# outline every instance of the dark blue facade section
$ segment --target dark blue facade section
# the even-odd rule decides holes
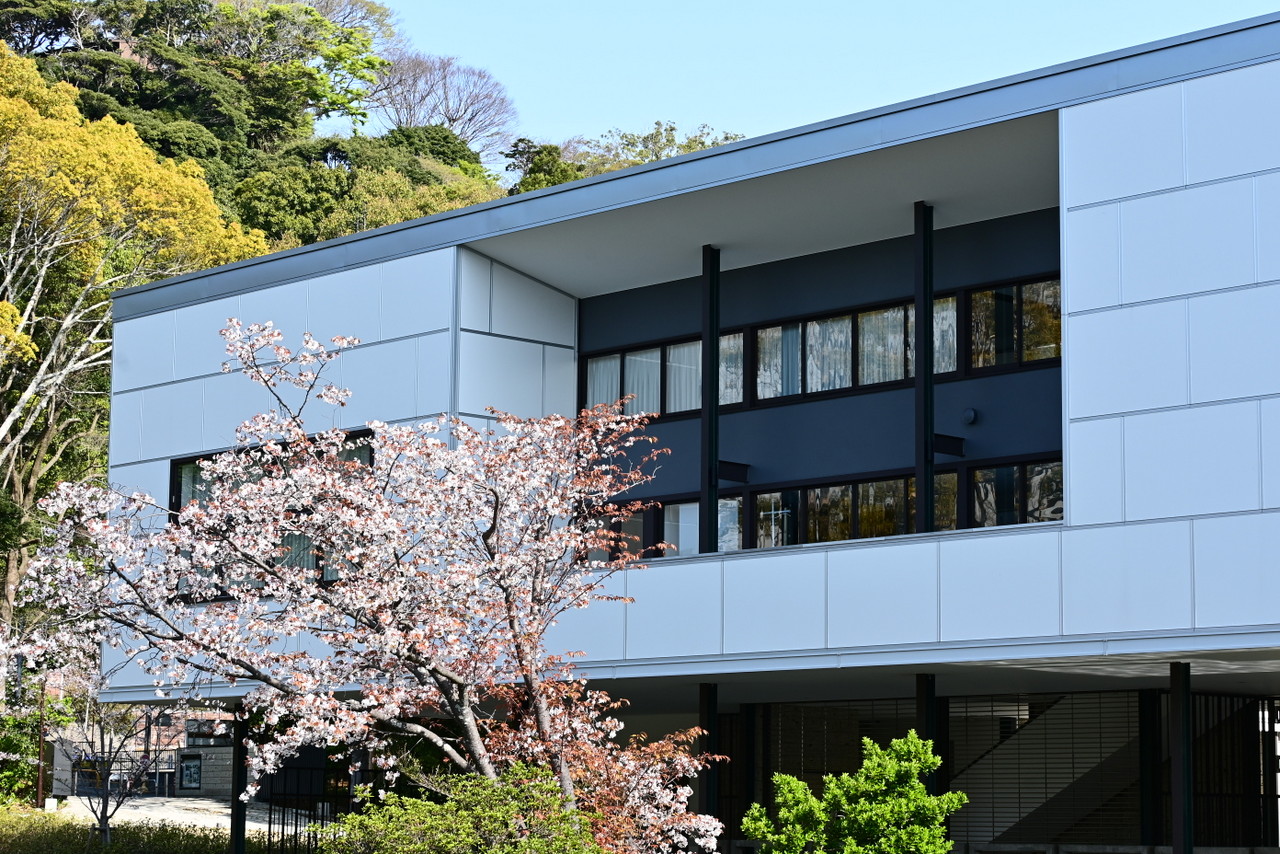
[[[913,290],[912,238],[905,237],[723,272],[722,277],[722,329],[911,298]],[[1057,272],[1060,258],[1058,208],[939,230],[935,238],[935,290],[941,294],[950,289]],[[692,278],[583,299],[579,307],[581,352],[587,354],[699,334],[701,321],[700,280]]]
[[[914,397],[908,382],[878,390],[859,390],[723,410],[720,419],[721,459],[750,466],[747,490],[792,484],[852,481],[892,473],[910,473],[915,464]],[[911,238],[901,238],[725,272],[722,277],[722,328],[726,330],[909,300],[915,287]],[[977,465],[998,460],[1060,457],[1062,448],[1061,369],[1056,362],[939,380],[935,391],[936,431],[965,438],[965,459],[938,456],[938,466]],[[935,246],[936,293],[1058,273],[1060,261],[1058,212],[1056,208],[937,231]],[[700,335],[700,280],[688,279],[586,299],[580,303],[580,344],[585,355]],[[662,459],[656,480],[639,495],[651,497],[687,496],[699,492],[700,418],[685,416],[657,420],[650,430],[671,453]],[[973,410],[973,423],[966,423],[966,410]]]

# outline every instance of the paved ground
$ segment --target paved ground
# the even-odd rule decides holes
[[[205,798],[178,798],[143,796],[130,799],[121,806],[112,821],[163,821],[175,824],[230,828],[230,807],[227,803]],[[248,808],[248,818],[247,825],[249,830],[267,830],[267,810],[264,804],[249,803]],[[92,814],[82,798],[69,798],[62,812],[91,820]]]

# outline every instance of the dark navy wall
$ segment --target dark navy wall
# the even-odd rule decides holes
[[[750,464],[751,486],[801,481],[854,479],[862,475],[914,467],[914,394],[908,387],[722,413],[721,418],[721,459]],[[914,284],[912,239],[902,238],[724,272],[722,276],[722,325],[724,329],[911,298]],[[939,382],[936,387],[936,429],[965,438],[967,462],[1021,455],[1055,455],[1061,452],[1061,370],[1052,365],[1009,373]],[[935,278],[937,292],[1054,272],[1059,268],[1059,224],[1057,208],[938,231],[935,242]],[[580,302],[580,349],[585,354],[626,348],[701,333],[700,280],[691,278],[587,299]],[[672,454],[663,458],[657,479],[640,494],[664,497],[698,492],[699,419],[685,417],[658,421],[650,430]],[[961,422],[965,409],[974,409],[979,417],[971,426]]]

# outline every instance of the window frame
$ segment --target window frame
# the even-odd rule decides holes
[[[914,301],[906,297],[847,306],[840,308],[723,327],[719,335],[742,335],[742,401],[717,404],[722,413],[913,387],[915,379],[911,364],[914,359],[912,338],[908,334]],[[1022,359],[1023,287],[1049,281],[1061,282],[1061,271],[1048,272],[950,287],[934,293],[934,302],[955,299],[956,350],[954,370],[934,372],[935,382],[949,382],[1001,374],[1061,366],[1061,338],[1058,357],[1030,360]],[[1018,357],[1013,363],[980,367],[973,367],[972,302],[976,293],[1010,287],[1018,289],[1015,322]],[[863,384],[858,381],[862,365],[859,319],[864,314],[903,307],[903,378]],[[850,347],[851,385],[812,392],[808,374],[809,324],[846,316],[850,317]],[[800,390],[796,393],[763,398],[759,396],[759,365],[758,336],[761,330],[792,324],[799,325],[800,349]],[[588,362],[599,357],[619,356],[619,393],[625,386],[625,361],[627,353],[658,348],[661,356],[660,402],[663,408],[655,417],[661,420],[700,417],[701,407],[673,412],[665,411],[668,392],[667,347],[700,341],[699,336],[683,335],[651,340],[621,348],[605,349],[579,354],[578,399],[588,406],[587,392]]]

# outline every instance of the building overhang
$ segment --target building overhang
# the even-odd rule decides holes
[[[933,201],[939,227],[1056,205],[1056,112],[1063,107],[1280,58],[1280,17],[1277,13],[881,108],[564,185],[127,289],[115,294],[114,313],[121,320],[444,248],[468,245],[573,294],[587,295],[685,277],[697,271],[698,248],[705,243],[718,244],[726,269],[907,233],[911,202]],[[1015,179],[1031,175],[1029,186]]]

